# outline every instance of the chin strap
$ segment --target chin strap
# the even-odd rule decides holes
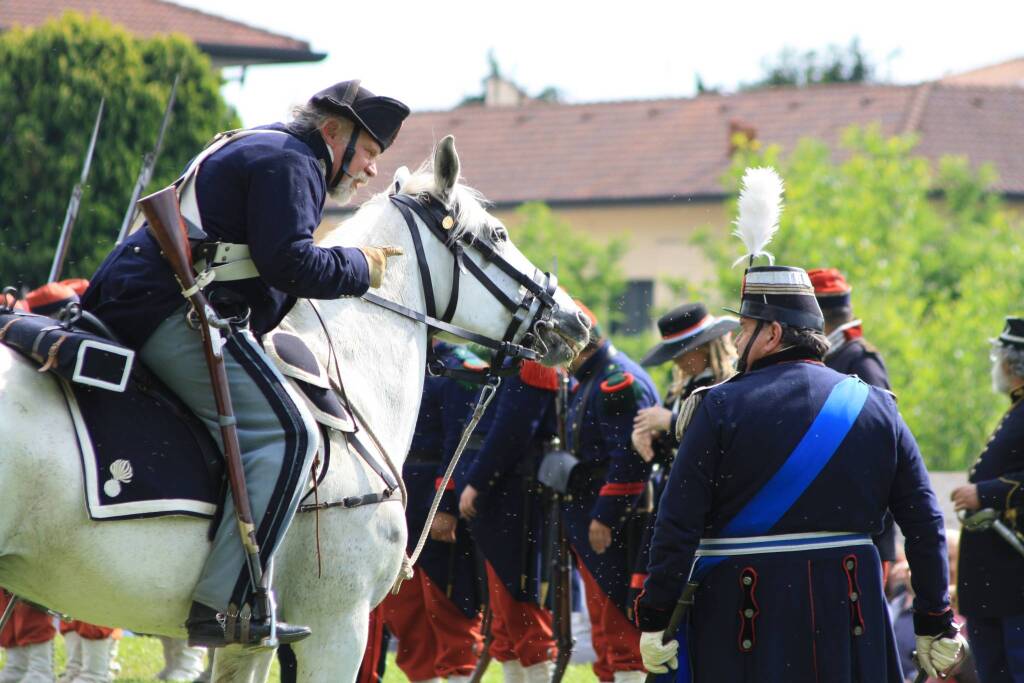
[[[349,171],[349,166],[354,156],[356,149],[356,145],[362,129],[359,125],[353,124],[354,126],[342,158],[339,170],[330,181],[329,188],[334,189],[339,185],[344,176],[349,176],[353,175]]]
[[[741,356],[736,364],[737,371],[741,373],[745,372],[747,369],[747,360],[753,344],[764,327],[764,320],[758,320],[756,327]]]

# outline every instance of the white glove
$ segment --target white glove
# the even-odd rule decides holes
[[[916,635],[916,656],[919,667],[927,673],[930,678],[944,678],[948,675],[955,665],[959,664],[966,654],[964,637],[958,633],[954,637],[932,636]]]
[[[649,673],[661,674],[666,673],[670,670],[675,670],[678,666],[678,659],[677,655],[679,644],[675,639],[670,640],[667,644],[663,644],[664,631],[656,632],[642,632],[639,647],[644,666]]]

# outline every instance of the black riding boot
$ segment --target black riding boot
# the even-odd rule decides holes
[[[270,636],[271,624],[270,619],[259,621],[243,619],[239,617],[232,618],[198,602],[193,602],[186,623],[189,646],[221,647],[229,644],[258,645]],[[296,642],[311,635],[311,630],[305,626],[291,625],[279,621],[276,625],[276,635],[279,643],[284,644]]]

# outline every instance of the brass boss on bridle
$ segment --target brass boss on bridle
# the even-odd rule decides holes
[[[552,327],[551,317],[557,306],[554,296],[557,289],[557,276],[535,269],[532,278],[518,270],[501,255],[489,240],[474,237],[467,231],[454,240],[456,222],[453,209],[428,193],[415,196],[396,194],[389,198],[402,215],[410,232],[416,254],[425,301],[426,313],[418,312],[369,292],[362,295],[365,300],[428,326],[428,335],[438,331],[446,332],[492,350],[494,354],[488,371],[484,373],[467,372],[465,379],[479,380],[482,374],[487,379],[515,372],[519,361],[538,359],[538,353],[531,346],[542,342],[538,331],[544,327]],[[457,309],[461,274],[464,270],[472,275],[513,316],[502,339],[498,340],[472,332],[451,322]],[[439,318],[429,263],[426,258],[421,233],[416,220],[417,216],[430,233],[445,245],[453,256],[452,288],[447,305]],[[484,261],[495,266],[518,283],[523,293],[518,301],[506,294],[473,259],[467,257],[466,249],[475,250]],[[435,375],[461,375],[459,371],[446,368],[428,345],[428,371]],[[512,368],[503,368],[506,358],[515,361]]]

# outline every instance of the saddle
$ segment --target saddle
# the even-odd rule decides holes
[[[226,495],[223,457],[205,425],[147,368],[97,320],[73,305],[61,312],[60,319],[0,307],[0,342],[24,356],[57,379],[71,416],[78,440],[85,482],[88,513],[92,519],[100,521],[176,515],[216,518]],[[358,430],[352,414],[314,355],[299,336],[283,330],[267,334],[263,341],[265,351],[286,378],[294,385],[322,430],[334,430],[352,435]],[[391,489],[398,485],[385,469],[370,463]],[[325,462],[329,457],[326,434],[321,439]],[[358,449],[361,457],[368,458],[365,449]]]

